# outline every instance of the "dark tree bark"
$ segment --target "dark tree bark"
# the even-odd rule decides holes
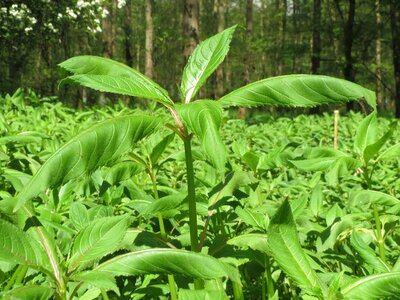
[[[346,21],[342,11],[340,7],[339,0],[335,0],[336,7],[344,24],[343,33],[343,40],[345,63],[343,69],[343,73],[344,79],[355,82],[355,73],[353,63],[353,59],[352,52],[354,36],[354,26],[355,14],[356,0],[348,0],[348,11]],[[347,102],[347,110],[354,110],[354,102]]]
[[[183,23],[184,45],[183,55],[184,57],[184,63],[186,64],[190,55],[191,55],[199,41],[199,0],[184,0],[183,5]]]
[[[280,42],[279,47],[280,57],[278,61],[278,75],[282,75],[284,71],[283,70],[285,62],[285,45],[286,41],[287,13],[287,0],[280,0],[278,1],[279,5],[279,8],[281,17],[281,22],[279,30],[279,36]]]
[[[133,35],[132,24],[132,0],[127,0],[124,9],[124,15],[125,15],[123,28],[125,36],[124,37],[124,50],[125,60],[126,64],[132,67],[133,65],[133,53],[132,48],[133,44],[132,39]]]
[[[321,27],[321,0],[314,0],[313,3],[313,22],[312,41],[312,45],[311,68],[311,73],[314,74],[318,74],[319,72],[321,57],[321,37],[320,33]]]
[[[104,10],[108,11],[107,15],[102,21],[102,34],[103,52],[103,56],[109,58],[113,58],[115,53],[115,20],[117,5],[117,0],[113,0],[109,3],[104,4]]]
[[[145,0],[145,19],[146,23],[145,38],[145,75],[153,79],[154,75],[154,31],[153,18],[154,4],[154,0]]]
[[[390,0],[390,14],[391,24],[392,42],[393,64],[394,69],[395,89],[395,114],[396,118],[400,118],[400,4],[398,0]]]

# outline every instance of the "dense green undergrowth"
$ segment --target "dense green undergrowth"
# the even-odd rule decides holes
[[[168,298],[174,292],[181,299],[267,299],[365,299],[396,298],[400,290],[400,222],[399,133],[392,120],[351,113],[339,117],[339,149],[333,149],[333,115],[284,117],[258,117],[248,122],[227,117],[230,112],[224,112],[221,130],[228,156],[223,179],[205,154],[198,140],[193,139],[193,149],[199,242],[202,254],[186,251],[182,259],[182,249],[191,249],[184,150],[176,134],[166,127],[161,127],[145,139],[135,141],[135,147],[122,151],[104,166],[93,158],[91,171],[69,180],[67,176],[58,184],[44,190],[31,201],[36,213],[33,221],[13,211],[16,199],[44,163],[63,145],[91,126],[109,118],[129,116],[133,111],[122,105],[78,111],[67,108],[53,99],[41,99],[18,94],[1,98],[0,143],[0,288],[2,296],[19,299],[48,299],[55,296],[59,279],[49,272],[52,262],[41,255],[38,234],[32,231],[40,223],[53,239],[60,265],[68,299],[141,299]],[[194,289],[190,277],[201,278],[200,289]],[[173,285],[177,290],[171,291],[171,276],[165,274],[174,274]],[[56,170],[42,176],[58,177]],[[168,117],[157,110],[157,118]],[[78,153],[73,147],[71,162]]]

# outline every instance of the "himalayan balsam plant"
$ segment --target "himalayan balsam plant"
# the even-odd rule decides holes
[[[354,83],[332,77],[311,75],[291,75],[264,79],[239,88],[216,100],[195,100],[198,90],[227,56],[235,25],[200,43],[191,56],[184,70],[180,86],[181,104],[171,99],[166,90],[139,72],[121,63],[105,58],[93,56],[77,56],[62,62],[59,67],[71,73],[62,83],[74,83],[103,92],[149,99],[159,103],[170,113],[170,117],[134,114],[113,118],[95,125],[72,139],[54,152],[32,177],[13,201],[9,201],[9,211],[14,214],[14,223],[0,219],[0,260],[18,266],[14,274],[15,282],[26,274],[28,268],[38,271],[48,278],[47,285],[41,284],[15,288],[14,294],[27,298],[41,295],[45,298],[74,299],[85,286],[96,286],[106,300],[108,291],[120,292],[115,281],[116,276],[135,276],[145,274],[168,274],[169,293],[172,299],[188,297],[213,297],[207,283],[212,279],[216,282],[222,278],[230,280],[235,299],[243,299],[239,272],[237,268],[228,263],[201,252],[197,219],[195,177],[193,163],[192,140],[196,139],[200,145],[204,156],[223,179],[228,157],[220,132],[224,109],[232,107],[282,106],[293,107],[311,107],[323,104],[336,104],[363,98],[370,106],[375,107],[375,96],[373,92]],[[35,205],[43,194],[81,176],[91,173],[135,148],[139,142],[158,130],[162,127],[167,127],[182,140],[185,155],[187,195],[186,200],[189,208],[190,249],[158,248],[112,254],[121,249],[133,217],[126,214],[99,218],[90,222],[75,233],[67,256],[62,255],[52,230],[44,225]],[[302,290],[304,295],[325,299],[336,293],[340,286],[336,277],[332,277],[333,289],[320,279],[309,263],[307,256],[300,247],[289,203],[285,201],[269,225],[267,234],[260,237],[245,236],[229,242],[239,246],[245,244],[273,259]],[[169,143],[167,137],[153,149],[148,163],[142,160],[135,154],[130,155],[134,160],[142,162],[155,184],[152,169]],[[194,278],[193,293],[179,290],[173,274],[180,274]],[[77,219],[85,217],[85,208],[77,203],[71,206]],[[159,213],[158,218],[161,238],[169,240],[165,230],[163,214]],[[343,295],[354,293],[351,285],[343,290]],[[268,283],[268,294],[272,297],[274,293],[273,286]],[[158,199],[157,188],[154,184],[154,199]],[[7,288],[13,292],[12,284]]]

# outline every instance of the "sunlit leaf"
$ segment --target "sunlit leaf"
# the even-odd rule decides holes
[[[96,267],[96,270],[109,273],[115,276],[133,276],[143,274],[160,274],[164,273],[171,274],[180,274],[197,278],[208,279],[223,277],[228,277],[236,282],[240,282],[239,275],[237,269],[210,256],[198,253],[175,249],[164,249],[154,248],[151,249],[128,253],[111,259]]]
[[[261,80],[250,84],[236,90],[222,97],[219,101],[223,107],[236,106],[250,107],[267,105],[301,107],[312,107],[317,105],[326,104],[342,103],[353,100],[364,98],[371,107],[375,108],[376,104],[375,93],[352,82],[332,77],[317,75],[285,75]]]
[[[93,171],[100,166],[104,165],[110,161],[114,160],[124,153],[131,149],[135,142],[151,133],[159,123],[154,117],[146,116],[130,115],[111,119],[94,126],[80,134],[68,142],[54,153],[49,158],[32,178],[25,187],[18,195],[14,210],[18,209],[27,201],[35,197],[47,189],[64,183],[69,180],[74,179]]]
[[[85,55],[73,57],[59,64],[61,68],[65,69],[75,74],[64,79],[62,83],[74,82],[99,91],[141,97],[151,99],[159,102],[168,107],[173,107],[174,105],[167,92],[157,84],[139,72],[126,65],[110,59],[101,57]]]
[[[215,70],[224,59],[229,50],[229,45],[236,26],[233,26],[207,39],[198,45],[190,57],[185,69],[182,77],[181,88],[185,103],[189,103],[206,80]]]

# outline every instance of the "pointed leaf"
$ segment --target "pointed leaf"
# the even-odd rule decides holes
[[[356,134],[354,143],[355,151],[363,158],[363,153],[365,149],[368,145],[374,144],[378,139],[378,126],[377,121],[376,112],[373,112],[365,118],[362,121],[358,126]]]
[[[133,276],[141,274],[160,274],[164,273],[171,274],[180,274],[197,278],[208,279],[216,278],[225,276],[236,282],[240,282],[238,270],[233,267],[211,256],[198,253],[175,249],[160,249],[154,248],[135,252],[128,253],[111,259],[96,267],[96,270],[109,273],[115,276]]]
[[[224,143],[222,141],[219,130],[221,125],[222,117],[222,110],[220,106],[216,101],[206,100],[201,100],[189,104],[181,105],[178,109],[178,113],[184,123],[200,140],[201,146],[211,163],[215,166],[220,173],[224,173],[227,155]]]
[[[94,126],[80,134],[65,144],[53,154],[49,158],[31,179],[25,187],[18,195],[14,210],[15,211],[21,207],[25,202],[35,197],[47,189],[61,184],[69,180],[74,179],[93,171],[100,166],[104,165],[108,162],[117,158],[124,153],[131,149],[134,143],[152,132],[159,123],[154,117],[146,116],[131,115],[111,119]]]
[[[378,299],[382,299],[386,297],[392,299],[396,299],[400,293],[400,272],[394,272],[390,273],[386,273],[369,276],[361,278],[355,282],[342,288],[342,293],[345,299],[357,300],[370,299],[368,300]]]
[[[185,67],[182,79],[181,88],[185,103],[189,103],[206,80],[215,70],[224,59],[229,50],[229,45],[236,26],[233,26],[207,39],[198,45],[190,57],[188,62]]]
[[[400,156],[400,143],[399,143],[390,147],[381,153],[379,157],[378,156],[377,161],[382,160],[398,159]]]
[[[16,226],[12,224],[0,219],[0,261],[19,264],[34,267],[49,268],[49,262],[43,249],[37,241]]]
[[[268,247],[272,256],[276,261],[282,270],[302,288],[309,292],[320,295],[322,291],[327,291],[327,288],[319,279],[309,263],[309,259],[300,244],[296,227],[289,202],[285,200],[275,215],[272,219],[267,232],[268,238]]]
[[[116,284],[115,279],[114,277],[107,273],[102,272],[98,271],[87,271],[76,274],[72,278],[73,280],[78,282],[82,282],[89,283],[94,286],[100,289],[108,290],[112,290],[113,291],[118,295],[119,295],[119,290]]]
[[[368,245],[362,238],[361,234],[358,232],[353,231],[350,240],[351,244],[359,254],[365,262],[365,263],[371,267],[377,272],[381,273],[382,272],[390,272],[390,270],[388,266],[377,256],[373,249],[371,249]]]
[[[200,290],[196,290],[180,289],[179,292],[179,297],[177,297],[181,300],[225,300],[229,299],[225,293],[224,290],[205,290],[207,289]]]
[[[265,234],[252,233],[250,234],[246,234],[238,236],[235,237],[227,241],[227,244],[234,245],[239,247],[243,247],[247,248],[248,247],[254,250],[255,250],[268,254],[267,240],[267,235]]]
[[[129,225],[129,219],[125,216],[116,216],[112,217],[107,217],[95,220],[89,224],[86,228],[79,232],[74,242],[70,259],[69,260],[69,270],[71,271],[78,267],[78,266],[91,261],[99,259],[107,254],[111,253],[116,250],[125,235]]]
[[[141,97],[151,99],[159,102],[168,107],[173,107],[174,104],[168,95],[167,91],[141,73],[133,69],[126,65],[110,59],[101,57],[85,55],[86,56],[77,56],[69,59],[59,64],[60,67],[73,73],[74,75],[68,77],[62,82],[73,82],[99,91]]]
[[[365,164],[368,164],[369,160],[373,158],[379,151],[382,147],[392,136],[397,125],[397,123],[393,122],[390,126],[389,130],[380,138],[374,143],[366,146],[363,152],[363,157]]]
[[[223,107],[238,106],[250,107],[267,105],[299,107],[312,107],[318,105],[325,104],[342,103],[353,100],[364,98],[371,107],[375,108],[376,104],[375,93],[352,82],[332,77],[317,75],[287,75],[262,80],[252,83],[236,90],[222,97],[219,101]]]

